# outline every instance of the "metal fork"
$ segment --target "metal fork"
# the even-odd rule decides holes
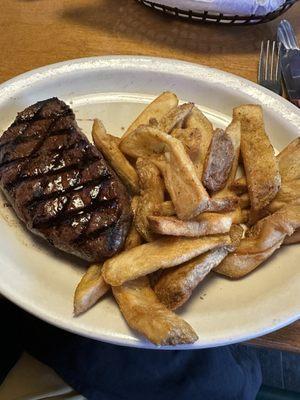
[[[258,83],[261,85],[278,94],[281,95],[282,91],[281,78],[280,55],[280,51],[281,43],[274,41],[267,40],[266,45],[263,40],[261,44],[261,49],[259,62],[258,75]]]
[[[279,25],[277,34],[277,38],[283,45],[287,50],[300,50],[295,33],[291,24],[286,20],[282,20]]]

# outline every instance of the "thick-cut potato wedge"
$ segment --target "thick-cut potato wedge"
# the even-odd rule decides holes
[[[154,287],[154,290],[159,300],[171,310],[175,310],[187,302],[194,290],[213,268],[220,264],[227,255],[228,251],[226,247],[220,247],[222,248],[212,250],[193,259],[177,267],[164,271],[164,272]]]
[[[85,312],[89,309],[108,291],[110,287],[103,278],[102,273],[102,265],[98,264],[94,264],[96,265],[91,265],[81,279],[75,291],[74,298],[74,316],[77,316]]]
[[[178,105],[178,100],[177,96],[173,93],[169,92],[164,92],[159,96],[143,110],[143,111],[129,127],[123,135],[122,140],[126,137],[139,126],[144,124],[148,124],[150,119],[154,118],[158,121],[160,121],[162,117],[175,107]]]
[[[180,219],[190,219],[205,209],[209,197],[197,175],[192,162],[185,151],[184,146],[180,141],[165,133],[156,128],[145,126],[141,126],[130,134],[122,143],[122,151],[134,157],[146,157],[160,154],[162,156],[156,157],[152,157],[152,160],[160,170],[163,176],[165,185],[173,202],[176,212]]]
[[[148,159],[139,158],[136,163],[136,167],[139,178],[141,193],[139,197],[136,211],[134,219],[135,226],[137,230],[144,239],[149,242],[155,240],[156,237],[149,227],[148,216],[151,216],[157,205],[162,203],[164,200],[164,194],[165,188],[158,168]]]
[[[260,265],[265,260],[278,248],[279,248],[286,237],[292,235],[300,226],[300,205],[290,205],[283,208],[271,215],[261,220],[249,230],[247,231],[247,235],[241,242],[236,251],[228,255],[225,260],[214,270],[219,273],[234,278],[240,278],[244,276]]]
[[[276,196],[269,206],[267,207],[266,212],[273,213],[285,205],[293,203],[300,203],[300,138],[297,138],[286,146],[277,156],[281,178],[281,186]],[[239,197],[240,205],[243,209],[249,207],[249,203],[250,201],[248,193],[244,193]],[[243,182],[241,178],[237,183],[239,184]],[[245,186],[247,182],[244,180]]]
[[[264,251],[258,253],[250,254],[240,254],[235,257],[233,252],[227,256],[221,264],[214,268],[214,272],[225,276],[234,279],[239,279],[243,277],[251,272],[255,269],[271,256],[281,245],[283,241],[279,241],[276,245]]]
[[[124,248],[127,250],[133,248],[142,244],[142,238],[138,231],[136,229],[134,222],[133,222],[126,238]],[[136,196],[132,198],[131,202],[131,206],[133,214],[135,217],[139,201],[139,196]]]
[[[234,158],[234,149],[232,141],[228,134],[224,131],[220,129],[216,129],[212,137],[209,149],[206,156],[203,172],[202,181],[207,190],[212,194],[216,193],[225,187],[231,171]]]
[[[103,275],[106,282],[113,286],[117,286],[121,285],[125,282],[131,280],[141,277],[158,270],[175,266],[187,261],[209,250],[230,244],[230,239],[229,235],[220,235],[198,238],[162,238],[153,242],[142,245],[128,251],[123,252],[106,261],[103,268]]]
[[[182,123],[188,115],[192,110],[195,104],[191,103],[186,103],[172,109],[165,115],[160,119],[158,126],[159,129],[164,132],[169,134],[178,124],[181,125]]]
[[[175,128],[171,133],[171,135],[182,142],[188,155],[197,169],[197,165],[201,159],[201,133],[199,129],[195,128],[184,128],[186,129],[179,128]]]
[[[281,151],[277,157],[279,164],[279,168],[282,180],[282,184],[280,189],[277,195],[270,205],[269,208],[272,213],[285,204],[296,203],[300,204],[300,138],[297,138],[290,143]]]
[[[211,140],[213,133],[213,126],[209,120],[205,116],[197,107],[194,107],[191,112],[187,117],[183,128],[195,128],[199,130],[201,134],[201,152],[196,168],[198,177],[201,181],[202,177],[203,167],[208,149],[210,145]]]
[[[125,157],[119,148],[119,144],[118,139],[111,135],[107,134],[105,129],[101,121],[95,118],[92,130],[92,134],[93,140],[96,146],[102,153],[106,159],[115,171],[126,186],[134,193],[139,193],[139,189],[138,178],[136,171],[133,167]]]
[[[182,147],[178,146],[178,148],[174,148],[170,153],[165,154],[165,158],[153,158],[153,161],[160,170],[163,176],[165,185],[175,208],[178,217],[183,220],[187,220],[191,219],[208,208],[209,196],[197,176],[191,162]]]
[[[241,137],[241,150],[251,204],[252,211],[259,211],[268,205],[274,198],[279,190],[281,181],[279,171],[278,163],[275,156],[274,150],[264,129],[263,114],[261,106],[255,105],[244,105],[235,108],[233,112],[234,118],[238,119],[241,123],[242,134]]]
[[[159,346],[170,345],[175,345],[193,343],[198,339],[197,335],[189,324],[175,314],[160,302],[154,292],[151,288],[147,277],[143,277],[127,283],[119,287],[112,287],[114,296],[119,305],[122,313],[128,324],[131,328],[136,330],[146,337],[151,342]]]
[[[289,182],[300,179],[300,136],[291,142],[278,154],[277,159],[278,159],[280,172],[283,182]]]
[[[234,251],[239,244],[244,230],[239,225],[233,225],[230,234],[232,242],[230,246],[226,246],[212,250],[193,259],[177,267],[163,271],[161,275],[154,286],[154,290],[160,301],[170,309],[175,310],[184,304],[190,297],[194,290],[210,271],[222,262],[227,255],[229,251]]]
[[[209,200],[205,209],[205,212],[220,213],[230,212],[235,210],[239,204],[239,199],[235,196],[228,196],[230,197],[216,198],[212,198]],[[172,216],[176,214],[176,212],[172,201],[166,201],[156,206],[153,215]]]
[[[153,216],[148,217],[150,227],[153,232],[164,235],[191,237],[196,237],[215,234],[226,233],[230,230],[232,223],[232,219],[226,215],[214,213],[204,213],[197,216],[197,220],[183,221],[175,217]]]

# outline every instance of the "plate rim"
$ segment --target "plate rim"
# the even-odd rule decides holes
[[[250,96],[261,103],[263,99],[272,100],[263,106],[280,114],[283,119],[289,114],[288,122],[300,130],[300,109],[282,97],[260,86],[256,83],[228,72],[200,64],[168,58],[133,55],[128,56],[118,55],[103,56],[80,58],[47,65],[25,72],[0,84],[0,104],[13,96],[13,92],[18,92],[35,83],[64,73],[103,68],[112,63],[114,69],[120,68],[129,70],[133,68],[140,70],[172,73],[169,68],[175,64],[181,67],[180,72],[176,68],[175,76],[179,73],[186,77],[188,69],[194,70],[194,76],[199,78],[206,73],[208,81],[221,82],[223,86],[232,88],[232,82],[239,85],[238,87],[241,92]],[[243,335],[225,339],[212,341],[208,344],[198,343],[187,345],[159,347],[140,340],[138,335],[134,338],[115,336],[103,332],[95,335],[87,329],[80,327],[80,332],[68,326],[66,321],[54,317],[45,311],[44,312],[32,303],[28,302],[23,304],[22,299],[10,291],[5,289],[5,282],[0,282],[1,293],[20,307],[39,318],[67,331],[84,336],[109,343],[123,346],[162,350],[177,349],[181,350],[207,348],[236,343],[268,334],[292,323],[300,318],[300,314],[286,317],[284,321],[280,320],[275,324],[257,332],[253,332],[247,336]],[[4,264],[2,258],[0,264]]]

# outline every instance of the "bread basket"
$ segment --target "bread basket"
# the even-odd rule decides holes
[[[287,0],[276,10],[267,14],[262,16],[254,15],[243,16],[239,15],[231,15],[219,13],[214,13],[206,11],[201,12],[197,12],[190,10],[183,10],[160,4],[159,5],[159,0],[156,0],[156,2],[145,0],[136,0],[144,5],[149,7],[168,16],[172,16],[178,18],[186,18],[184,19],[200,22],[221,24],[236,25],[243,25],[265,23],[275,19],[289,9],[298,0]]]

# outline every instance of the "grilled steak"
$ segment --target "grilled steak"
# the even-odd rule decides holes
[[[45,238],[56,247],[90,261],[100,261],[115,254],[122,248],[131,220],[130,204],[126,190],[114,172],[107,164],[102,155],[87,139],[80,130],[70,107],[55,97],[32,105],[19,114],[14,122],[4,133],[0,139],[0,185],[21,220],[26,224],[27,228]]]

